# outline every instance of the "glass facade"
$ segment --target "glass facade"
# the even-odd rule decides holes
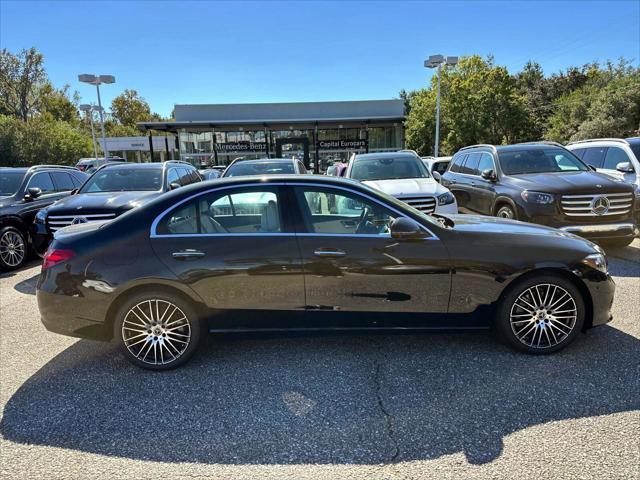
[[[304,161],[309,169],[314,169],[316,153],[319,159],[319,171],[324,172],[328,166],[336,162],[347,161],[352,153],[392,151],[404,148],[403,128],[401,123],[384,126],[346,126],[342,128],[317,128],[317,139],[315,129],[299,129],[293,128],[278,130],[273,128],[247,131],[243,130],[235,131],[194,130],[182,129],[178,132],[181,159],[195,164],[206,163],[216,165],[227,165],[236,158],[263,158],[268,155],[275,158],[277,152],[284,158],[297,158]],[[309,157],[305,159],[305,145]]]

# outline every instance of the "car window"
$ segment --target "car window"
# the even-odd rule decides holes
[[[568,171],[585,171],[589,169],[583,163],[567,150],[560,148],[553,147],[551,148],[536,148],[517,150],[508,150],[499,153],[499,159],[502,170],[506,175],[531,174],[540,173],[548,173]]]
[[[54,182],[57,191],[67,191],[74,190],[75,186],[71,177],[68,173],[64,172],[50,172]]]
[[[18,190],[22,182],[24,175],[24,171],[0,170],[0,196],[10,196],[15,194]]]
[[[247,161],[239,161],[230,166],[225,172],[224,177],[246,176],[276,174],[295,174],[294,164],[290,161],[261,161],[257,162]]]
[[[180,179],[178,172],[176,168],[170,168],[167,173],[167,187],[168,187],[173,183],[180,183],[179,179]]]
[[[477,172],[478,164],[482,153],[476,152],[478,153],[472,153],[468,155],[466,159],[461,168],[461,173],[473,175],[478,175],[478,170]]]
[[[180,177],[180,181],[181,185],[185,186],[191,183],[191,180],[188,169],[182,167],[177,168]]]
[[[191,182],[189,183],[195,183],[201,181],[201,177],[195,169],[188,169],[189,175]]]
[[[602,168],[606,169],[615,170],[617,165],[618,164],[624,162],[630,162],[630,159],[626,152],[621,148],[617,147],[608,147],[605,156]]]
[[[602,168],[606,147],[590,147],[592,148],[587,148],[582,158],[585,163],[592,166],[596,168]]]
[[[452,160],[451,166],[449,170],[452,172],[456,173],[460,173],[461,171],[461,167],[463,163],[467,156],[466,154],[460,154],[462,155],[455,156]]]
[[[495,168],[492,155],[488,153],[482,153],[477,167],[478,174],[482,174],[483,171],[488,170],[495,170]]]
[[[580,148],[578,149],[572,149],[571,151],[577,156],[582,159],[586,150],[586,148]]]
[[[434,162],[433,166],[432,167],[432,171],[435,171],[442,175],[446,172],[449,164],[449,162],[444,161],[440,161],[438,162]]]
[[[355,157],[350,173],[350,178],[362,181],[369,181],[393,179],[416,178],[426,178],[430,177],[428,170],[420,158],[414,155],[404,155],[396,157],[387,156],[381,157]]]
[[[348,193],[342,190],[314,187],[297,187],[296,194],[308,233],[347,235],[365,234],[370,235],[389,235],[391,222],[396,218],[389,210],[374,202],[354,193]]]
[[[240,189],[233,191],[225,190],[221,192],[215,192],[197,197],[186,204],[178,207],[163,218],[159,223],[157,229],[157,234],[245,234],[278,233],[283,232],[278,189],[257,187]]]
[[[111,167],[103,168],[99,170],[87,180],[81,189],[79,193],[103,192],[126,191],[157,191],[161,189],[162,181],[162,168],[139,168],[129,166],[125,167]]]
[[[74,172],[71,176],[75,188],[80,188],[86,180],[89,177],[83,173],[79,172]]]
[[[307,172],[307,171],[303,163],[302,162],[298,162],[298,168],[300,173],[302,174],[306,174]]]
[[[26,189],[33,188],[40,188],[43,194],[52,193],[56,190],[55,189],[49,173],[44,172],[40,172],[33,175],[29,181]]]

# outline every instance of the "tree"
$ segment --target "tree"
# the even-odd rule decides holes
[[[47,80],[43,62],[43,56],[33,47],[28,50],[24,49],[15,56],[6,49],[0,50],[0,114],[13,115],[25,121],[37,112],[40,99],[40,93]]]
[[[136,90],[126,89],[122,94],[114,98],[111,105],[112,115],[114,119],[122,125],[126,126],[135,127],[137,122],[148,121],[155,119],[148,104],[144,98],[140,96]]]
[[[61,120],[77,126],[80,119],[78,108],[79,98],[78,93],[74,92],[73,97],[69,95],[70,86],[66,85],[61,89],[56,89],[51,83],[47,82],[41,90],[41,97],[39,103],[39,113],[49,116],[52,120]]]

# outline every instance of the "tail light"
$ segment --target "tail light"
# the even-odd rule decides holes
[[[42,270],[45,270],[70,259],[75,256],[75,252],[73,250],[63,249],[48,249],[45,254],[42,265]]]

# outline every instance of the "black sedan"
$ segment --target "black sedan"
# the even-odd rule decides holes
[[[553,353],[571,343],[583,330],[610,321],[614,287],[602,249],[587,240],[552,228],[505,219],[465,215],[429,216],[385,194],[355,182],[328,176],[288,176],[226,178],[213,183],[202,183],[175,190],[108,223],[78,224],[59,230],[45,257],[37,287],[37,297],[43,324],[51,331],[73,336],[118,342],[127,358],[139,366],[160,371],[180,365],[192,355],[206,332],[357,330],[389,330],[479,331],[493,328],[505,342],[519,350],[535,354]]]

